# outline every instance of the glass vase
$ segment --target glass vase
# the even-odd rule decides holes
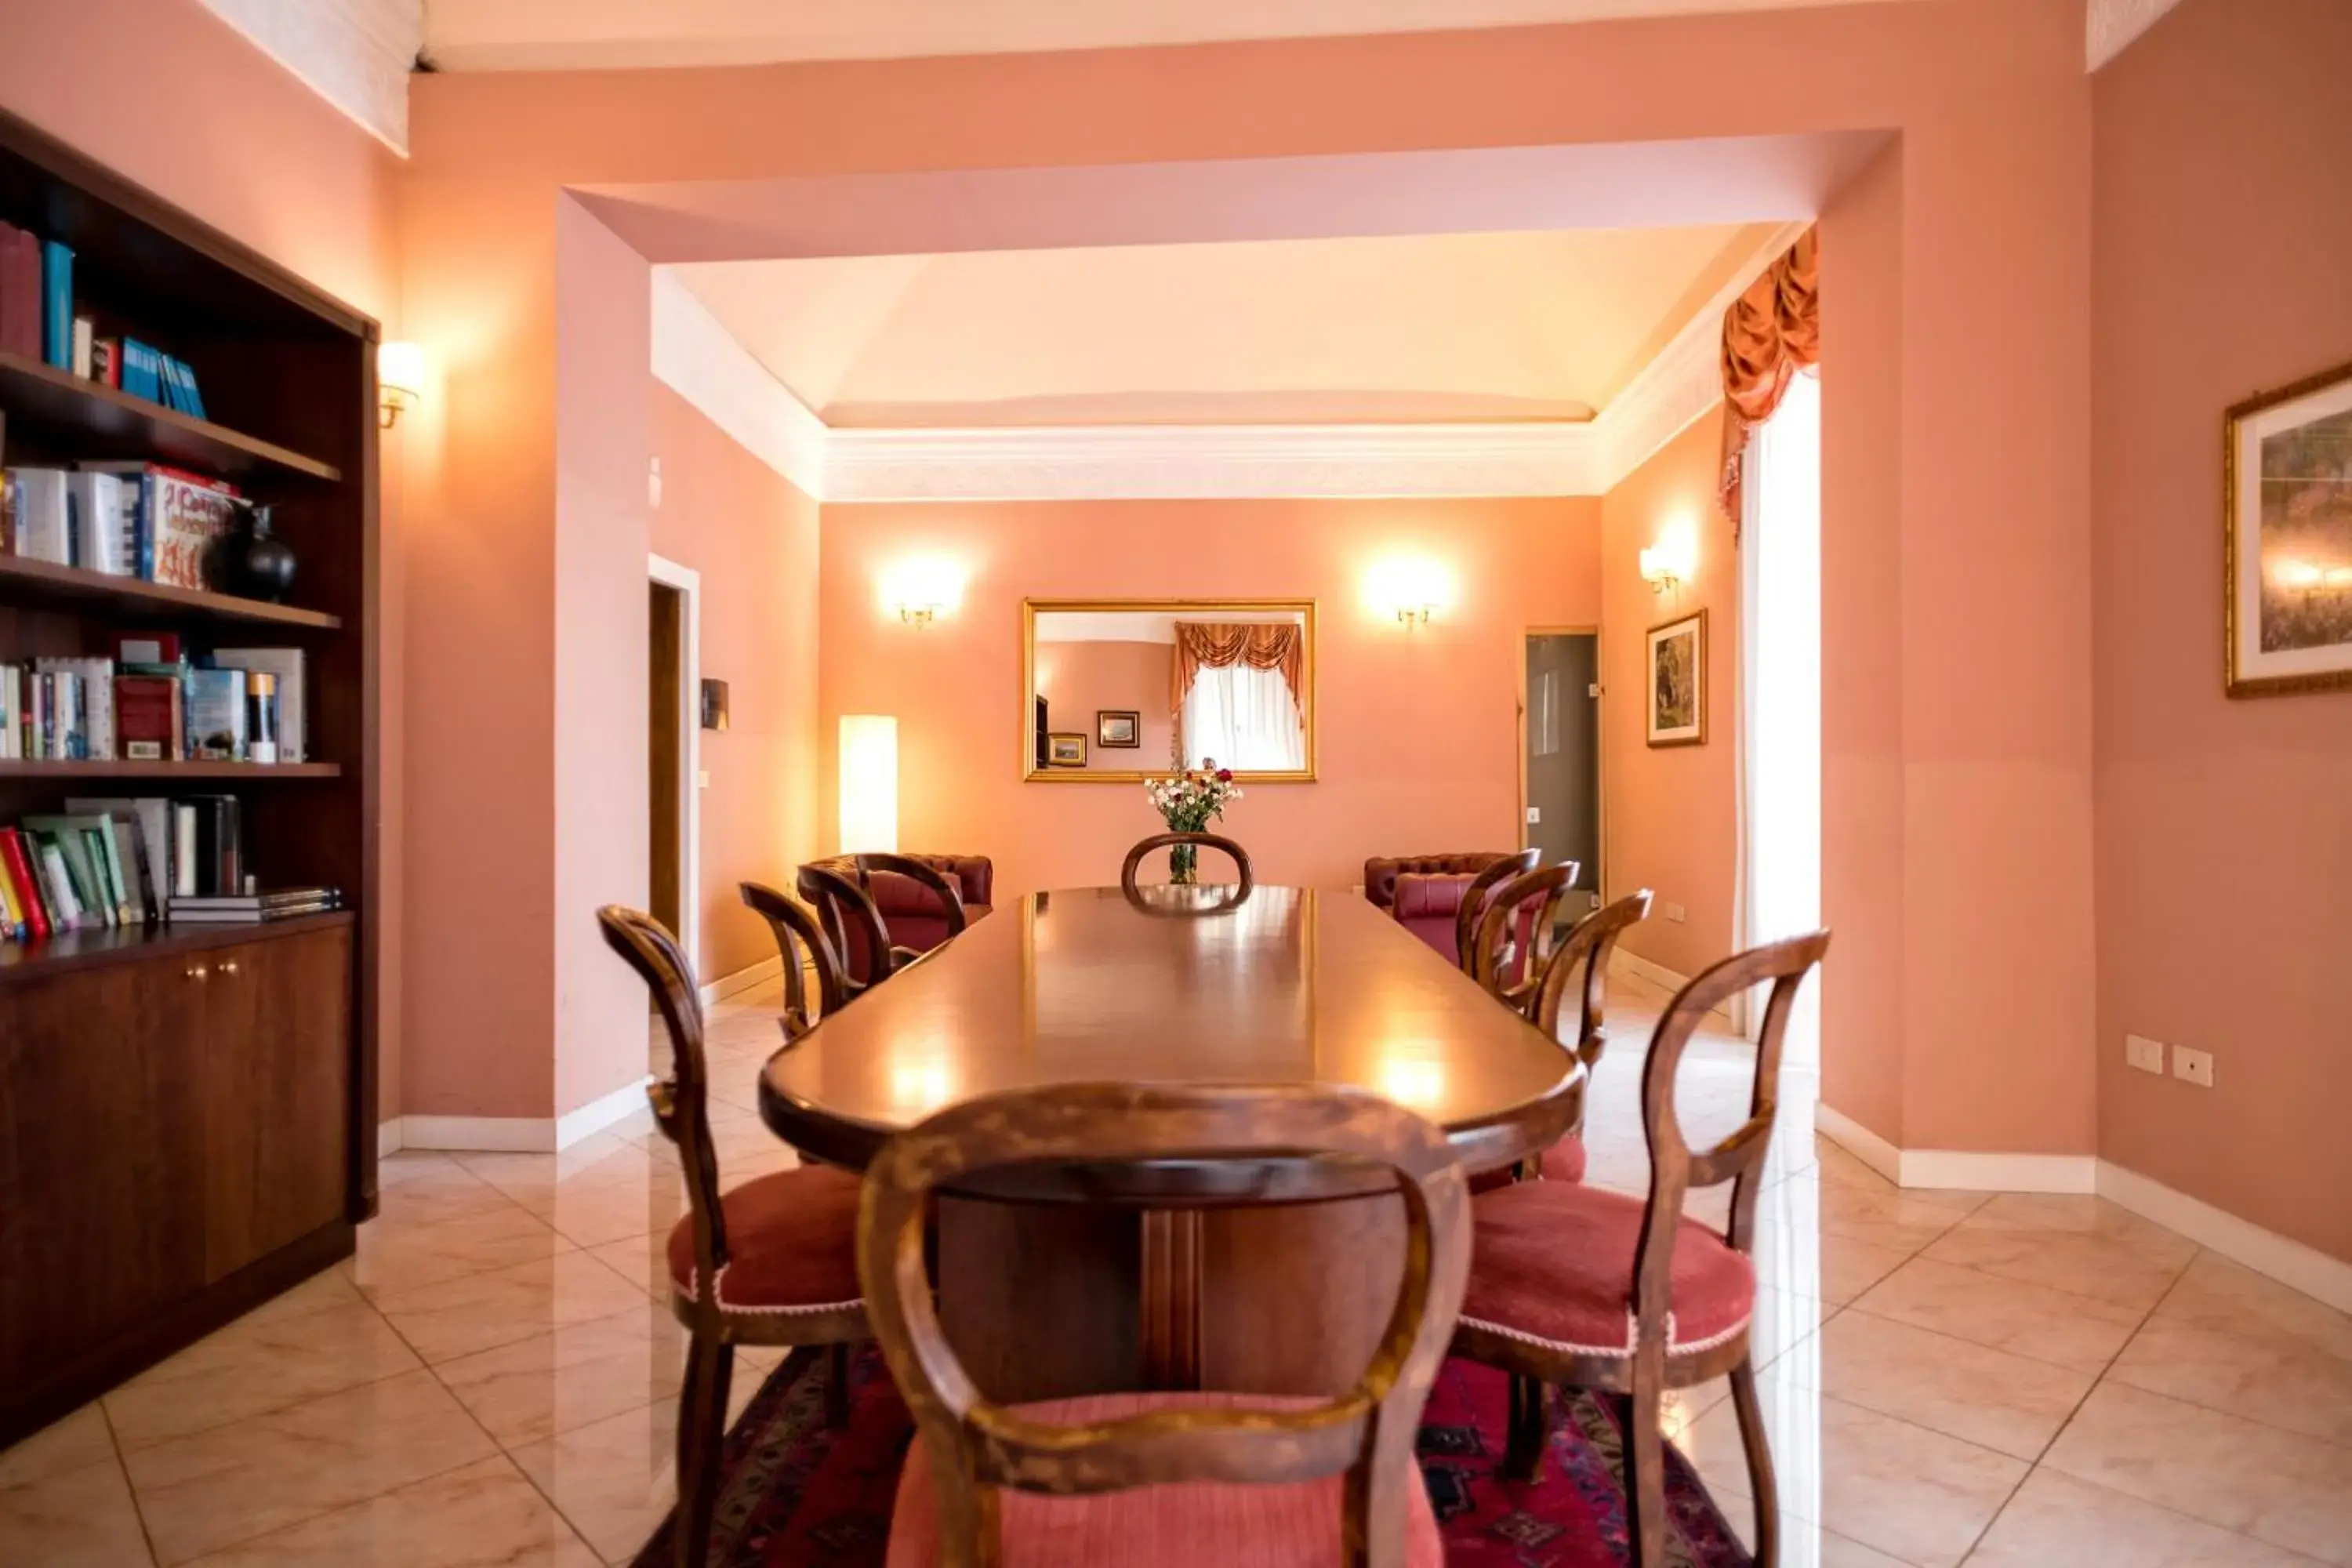
[[[1170,881],[1171,885],[1193,885],[1197,883],[1197,846],[1191,844],[1181,844],[1171,847],[1169,854]]]

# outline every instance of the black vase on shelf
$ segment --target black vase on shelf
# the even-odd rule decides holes
[[[282,601],[295,581],[299,561],[291,548],[273,533],[271,507],[261,505],[249,508],[246,531],[224,542],[221,578],[224,590],[244,596],[276,603]]]

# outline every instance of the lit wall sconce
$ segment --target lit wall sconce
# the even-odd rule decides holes
[[[380,427],[389,428],[395,425],[401,414],[421,401],[425,379],[425,365],[423,346],[413,342],[393,341],[381,343],[378,350],[379,410]]]
[[[895,615],[902,623],[923,629],[954,610],[961,598],[962,574],[954,564],[936,559],[921,558],[898,563],[885,572],[880,588],[885,612]]]
[[[838,826],[840,853],[898,852],[898,732],[896,717],[882,715],[843,715],[839,722],[838,765]]]
[[[1696,530],[1686,520],[1669,524],[1654,545],[1643,549],[1639,554],[1640,576],[1657,594],[1664,594],[1685,584],[1695,576],[1697,554]]]
[[[1399,623],[1409,627],[1424,625],[1452,603],[1451,574],[1438,563],[1423,558],[1395,558],[1377,563],[1366,576],[1365,599],[1376,614],[1393,614]]]

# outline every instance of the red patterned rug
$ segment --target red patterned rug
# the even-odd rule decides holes
[[[710,1568],[879,1568],[902,1459],[912,1436],[912,1423],[876,1350],[869,1346],[852,1360],[852,1415],[845,1431],[829,1431],[823,1416],[827,1359],[820,1351],[799,1351],[787,1357],[751,1402],[729,1436]],[[1570,1400],[1554,1432],[1542,1479],[1526,1486],[1499,1478],[1508,1393],[1502,1373],[1456,1360],[1444,1371],[1427,1406],[1419,1439],[1420,1459],[1453,1568],[1612,1568],[1627,1561],[1620,1430],[1603,1405],[1588,1395]],[[1667,1560],[1675,1568],[1748,1568],[1750,1559],[1697,1479],[1669,1447],[1668,1496],[1674,1531]],[[666,1522],[638,1556],[635,1568],[669,1568],[672,1522]]]

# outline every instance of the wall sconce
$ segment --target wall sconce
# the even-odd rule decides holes
[[[1658,595],[1681,587],[1696,575],[1697,552],[1695,528],[1685,520],[1670,524],[1661,534],[1656,543],[1639,552],[1639,570],[1643,580]]]
[[[393,341],[381,343],[377,352],[380,428],[394,427],[402,413],[421,402],[425,377],[425,355],[421,345],[413,342]]]
[[[935,559],[916,559],[899,563],[884,573],[881,584],[881,596],[886,613],[894,614],[903,624],[924,629],[952,611],[961,601],[963,574],[951,563]]]
[[[840,853],[898,852],[898,732],[896,717],[881,715],[843,715],[839,721],[838,768],[838,831]]]
[[[1444,568],[1431,561],[1416,558],[1398,558],[1377,563],[1366,576],[1365,599],[1376,614],[1393,614],[1399,624],[1410,627],[1425,625],[1451,603],[1451,579]]]

